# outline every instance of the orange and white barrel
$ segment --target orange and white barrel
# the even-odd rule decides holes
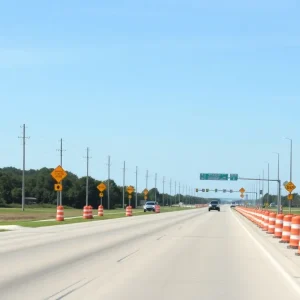
[[[90,214],[90,211],[89,206],[84,206],[83,211],[83,218],[85,219],[89,219],[90,217],[89,218]]]
[[[259,226],[262,230],[264,226],[264,210],[260,210],[260,221]]]
[[[267,210],[264,215],[264,224],[263,231],[267,231],[268,230],[269,218],[269,213]]]
[[[155,207],[155,213],[160,213],[160,207],[161,206],[157,205]]]
[[[64,221],[64,207],[62,206],[57,206],[56,219],[58,221]]]
[[[295,254],[295,255],[300,256],[300,241],[299,239],[298,250]]]
[[[93,219],[93,208],[90,204],[89,209],[89,219]]]
[[[291,249],[298,249],[299,242],[300,238],[300,216],[294,216],[293,218],[292,216],[291,226],[290,239],[288,248]]]
[[[271,212],[269,215],[268,229],[267,232],[269,234],[274,234],[275,232],[276,215],[276,213]]]
[[[99,205],[98,208],[98,216],[103,216],[104,214],[104,210],[102,205]]]
[[[289,243],[290,239],[291,229],[291,225],[292,215],[285,215],[283,219],[283,224],[282,237],[280,242],[283,243]]]
[[[277,214],[275,224],[275,228],[274,237],[276,238],[280,238],[282,237],[283,225],[283,221],[284,215],[282,214]]]
[[[127,217],[132,216],[132,207],[131,206],[127,206],[126,209],[126,215]]]

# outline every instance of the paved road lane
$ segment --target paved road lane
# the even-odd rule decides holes
[[[300,296],[296,294],[289,284],[248,236],[228,207],[222,207],[222,212],[209,212],[205,209],[201,209],[141,217],[111,220],[103,222],[29,230],[23,233],[5,233],[0,236],[1,253],[0,261],[3,271],[0,280],[1,299],[69,299],[152,299],[186,299],[199,299],[258,300],[273,299],[298,300]]]

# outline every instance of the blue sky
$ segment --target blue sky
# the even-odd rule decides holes
[[[1,105],[0,134],[2,142],[0,149],[0,166],[22,167],[22,146],[17,137],[21,134],[20,124],[26,123],[29,139],[27,145],[27,168],[54,167],[59,163],[58,149],[60,137],[64,139],[64,167],[80,176],[85,175],[85,149],[90,146],[91,158],[90,174],[98,179],[105,179],[107,172],[106,159],[111,154],[112,166],[111,175],[120,185],[122,181],[122,162],[126,161],[126,184],[135,184],[135,167],[139,166],[139,190],[145,187],[145,172],[149,169],[149,187],[154,186],[154,174],[158,172],[158,188],[162,191],[162,176],[190,187],[239,189],[242,185],[248,190],[254,190],[254,182],[221,183],[217,182],[199,182],[199,172],[236,173],[245,177],[258,177],[267,166],[266,161],[270,161],[270,176],[277,177],[277,158],[273,151],[281,153],[281,180],[287,180],[289,175],[289,143],[283,136],[292,137],[294,142],[293,182],[300,182],[299,161],[299,100],[300,38],[299,1],[136,1],[28,1],[2,1],[0,5],[0,93]],[[271,183],[271,192],[276,193],[276,185]]]

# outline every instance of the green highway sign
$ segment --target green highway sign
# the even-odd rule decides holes
[[[230,179],[232,181],[237,181],[238,179],[238,174],[230,174],[230,175],[223,173],[200,173],[200,180],[222,180],[226,181]]]
[[[230,180],[233,181],[237,181],[238,179],[238,174],[230,174]]]
[[[211,173],[200,173],[200,180],[228,180],[228,174]]]

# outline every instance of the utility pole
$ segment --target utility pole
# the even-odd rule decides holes
[[[148,170],[146,170],[146,189],[148,189],[148,181],[149,175]]]
[[[260,187],[261,189],[260,184],[260,174],[259,176],[259,198],[261,201],[261,205],[263,208],[263,200],[261,200],[261,192]]]
[[[262,198],[264,202],[264,178],[265,180],[264,175],[264,170],[262,170]]]
[[[171,191],[172,193],[172,179],[170,179],[170,206],[172,206]]]
[[[23,162],[22,179],[22,211],[24,211],[25,207],[25,167],[26,155],[25,151],[26,147],[26,139],[29,139],[29,137],[26,137],[26,127],[24,123],[23,126],[20,127],[23,128],[23,132],[21,137],[18,137],[22,139],[23,151]]]
[[[110,169],[111,165],[110,160],[110,156],[108,156],[108,175],[107,190],[107,199],[108,207],[106,208],[110,209]]]
[[[137,204],[138,202],[138,198],[137,200],[138,194],[138,190],[137,192],[138,186],[138,166],[136,166],[136,173],[135,171],[136,177],[136,181],[135,196],[135,208],[137,208],[138,204]]]
[[[62,159],[64,150],[65,151],[67,151],[63,149],[63,141],[61,137],[60,142],[60,149],[58,149],[56,150],[60,152],[60,164],[61,168],[63,164]],[[63,206],[62,205],[62,191],[58,191],[59,205]],[[60,183],[62,186],[62,181]]]
[[[188,189],[186,184],[186,191],[185,189],[186,193],[186,204],[188,204]]]
[[[123,210],[125,207],[125,162],[124,160],[123,175]]]
[[[293,150],[292,152],[293,144],[292,139],[288,138],[285,139],[290,140],[290,182],[292,182],[292,162]],[[289,201],[289,212],[291,215],[291,202],[293,201],[289,200],[288,203]]]
[[[162,181],[163,185],[163,207],[165,204],[164,198],[165,194],[165,190],[164,189],[166,180],[165,182],[165,176],[163,176],[163,183]]]
[[[156,205],[157,197],[157,173],[155,173],[155,203]]]
[[[179,204],[180,202],[180,192],[181,194],[180,187],[180,181],[179,184]]]
[[[277,207],[277,213],[279,214],[281,211],[281,187],[279,183],[278,190]],[[272,152],[276,154],[277,154],[277,174],[278,182],[280,182],[280,153],[276,152]]]
[[[86,172],[87,170],[86,181],[86,206],[88,206],[88,201],[89,197],[88,199],[89,194],[88,196],[89,190],[89,160],[91,157],[89,155],[89,149],[88,146],[86,150],[87,152],[87,157],[86,155],[87,162],[86,169],[87,167]]]
[[[270,182],[269,181],[270,177],[269,176],[270,176],[269,171],[269,162],[268,164],[268,195],[267,200],[269,204],[269,199],[270,189],[269,191],[270,185],[269,187]]]
[[[177,187],[177,183],[175,180],[175,194],[174,195],[175,199],[174,200],[176,206],[177,200],[177,192],[176,194]]]

